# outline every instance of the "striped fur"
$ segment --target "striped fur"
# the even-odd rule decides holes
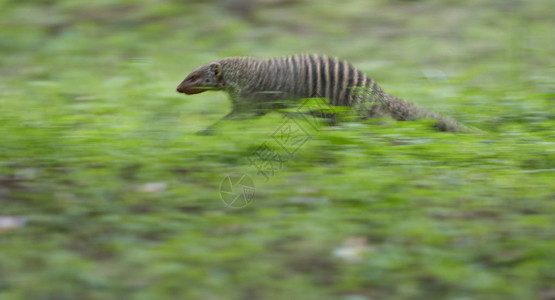
[[[325,56],[311,55],[296,55],[288,57],[263,59],[258,59],[247,57],[233,57],[221,59],[204,65],[193,71],[176,89],[181,93],[194,94],[209,90],[223,90],[229,93],[233,106],[233,111],[224,118],[235,118],[242,112],[256,108],[266,107],[277,100],[320,97],[329,99],[329,103],[334,106],[348,106],[353,107],[361,117],[379,117],[389,115],[398,120],[415,120],[421,118],[429,118],[438,119],[437,127],[441,130],[458,131],[464,126],[449,118],[426,110],[416,105],[385,93],[374,81],[362,72],[345,61]]]
[[[222,60],[222,66],[230,66],[239,65],[245,68],[248,77],[253,77],[253,81],[246,78],[247,85],[240,88],[246,90],[250,92],[275,91],[302,98],[320,97],[330,99],[330,104],[337,106],[351,106],[357,96],[353,89],[357,87],[369,90],[381,90],[374,82],[361,72],[346,62],[324,56],[304,55],[297,55],[289,57],[264,60],[256,60],[246,59],[246,64],[238,64],[238,60],[244,62],[245,58],[231,58]],[[228,79],[228,85],[233,85]]]

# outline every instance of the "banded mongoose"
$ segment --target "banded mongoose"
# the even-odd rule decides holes
[[[388,94],[371,79],[362,72],[348,63],[337,59],[319,55],[293,55],[295,56],[266,59],[259,59],[248,57],[231,57],[218,60],[202,65],[187,76],[177,87],[178,92],[190,95],[199,93],[209,90],[222,90],[228,93],[232,102],[232,111],[222,119],[237,119],[244,118],[247,113],[261,115],[267,112],[272,103],[290,97],[298,99],[320,97],[327,98],[332,106],[348,106],[353,108],[360,117],[371,118],[390,116],[400,121],[421,119],[425,118],[438,120],[435,127],[442,131],[467,131],[467,127],[448,117],[432,112],[414,104]]]

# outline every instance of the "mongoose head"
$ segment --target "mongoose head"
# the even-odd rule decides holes
[[[187,94],[189,95],[201,93],[208,90],[223,90],[222,68],[220,62],[211,62],[200,67],[195,70],[191,73],[181,82],[177,88],[178,92]]]

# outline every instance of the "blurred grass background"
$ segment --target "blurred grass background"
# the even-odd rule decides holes
[[[0,0],[0,299],[551,299],[555,299],[555,101],[555,2],[550,0],[523,1],[355,0],[340,1],[284,0],[132,1]],[[191,70],[208,61],[235,55],[269,57],[298,53],[322,53],[347,59],[377,81],[386,91],[484,130],[484,134],[455,134],[434,132],[426,121],[346,124],[310,133],[313,137],[267,181],[246,160],[285,120],[277,113],[254,120],[224,123],[213,136],[194,135],[227,113],[230,105],[224,93],[204,93],[191,98],[175,93],[175,87]],[[252,204],[240,209],[230,209],[219,198],[220,181],[233,172],[251,174],[257,190]]]

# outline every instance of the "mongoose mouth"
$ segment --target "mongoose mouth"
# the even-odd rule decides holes
[[[204,89],[188,88],[184,90],[184,93],[188,95],[191,95],[201,93],[206,91],[206,89]]]
[[[206,89],[200,88],[191,87],[183,86],[179,85],[181,86],[178,86],[177,91],[180,93],[184,93],[188,95],[191,95],[201,93],[205,91],[206,91]]]

